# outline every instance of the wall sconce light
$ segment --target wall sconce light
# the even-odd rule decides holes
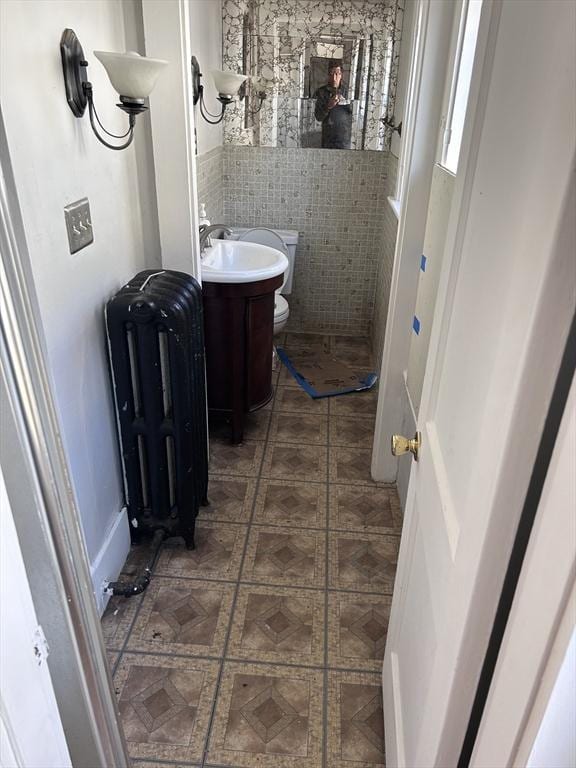
[[[222,121],[226,107],[234,101],[237,95],[241,101],[244,95],[239,93],[241,87],[248,78],[248,75],[232,73],[228,71],[214,70],[210,72],[214,81],[218,94],[217,98],[221,105],[221,110],[220,115],[215,115],[209,112],[205,106],[203,97],[204,87],[201,81],[202,75],[198,61],[195,56],[192,56],[191,63],[193,90],[193,96],[194,106],[200,101],[200,111],[204,119],[210,124],[215,125]]]
[[[93,51],[95,55],[105,68],[112,85],[119,95],[120,103],[116,105],[128,114],[129,122],[128,130],[122,135],[113,134],[106,130],[100,121],[93,102],[93,88],[87,77],[88,63],[85,59],[82,47],[73,30],[65,29],[62,35],[60,46],[67,101],[74,115],[79,118],[83,116],[88,105],[90,122],[94,133],[100,142],[110,149],[121,150],[129,146],[133,140],[136,117],[148,109],[144,102],[154,88],[158,76],[168,61],[144,57],[134,52],[122,54],[99,51]],[[127,139],[124,143],[119,145],[108,143],[98,131],[96,123],[107,136],[118,139]]]
[[[392,134],[396,132],[398,133],[399,137],[401,137],[402,131],[402,121],[396,125],[394,122],[394,118],[390,119],[383,116],[380,120],[386,128],[390,129]]]
[[[250,112],[250,115],[254,116],[260,112],[264,101],[267,97],[267,89],[270,85],[261,78],[251,78],[252,93],[258,100],[258,105],[256,109]]]

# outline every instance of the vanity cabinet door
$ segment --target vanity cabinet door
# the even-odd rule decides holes
[[[246,391],[245,410],[250,411],[265,405],[270,399],[272,395],[272,364],[274,313],[274,293],[264,295],[248,299],[246,315],[246,341],[247,345],[246,354],[247,365],[246,370]]]
[[[275,291],[282,283],[282,276],[267,280],[242,284],[223,284],[204,282],[203,287],[204,321],[205,332],[208,405],[210,411],[232,415],[232,440],[236,443],[242,440],[244,414],[262,407],[272,398],[272,363]]]

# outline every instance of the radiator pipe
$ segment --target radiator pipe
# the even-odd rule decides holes
[[[167,532],[163,529],[157,529],[154,533],[152,541],[152,554],[148,563],[141,575],[132,582],[115,581],[107,583],[104,589],[105,593],[118,596],[129,597],[140,594],[146,590],[151,580],[151,576],[157,560],[162,545],[167,536]]]

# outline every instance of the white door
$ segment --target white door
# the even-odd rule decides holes
[[[0,585],[0,767],[5,768],[72,768],[47,662],[48,649],[37,621],[29,585],[2,473],[0,468]]]
[[[540,3],[527,0],[484,3],[467,120],[448,231],[418,423],[422,438],[419,462],[413,462],[383,672],[387,766],[452,768],[457,763],[509,553],[529,479],[541,430],[574,305],[575,253],[565,234],[569,183],[576,153],[574,30],[576,4],[562,0]]]

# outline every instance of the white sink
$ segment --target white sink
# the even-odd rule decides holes
[[[206,248],[202,256],[201,273],[203,281],[218,283],[241,283],[254,282],[269,279],[283,274],[289,268],[288,260],[284,254],[273,248],[255,243],[226,240],[212,240],[212,247]]]

